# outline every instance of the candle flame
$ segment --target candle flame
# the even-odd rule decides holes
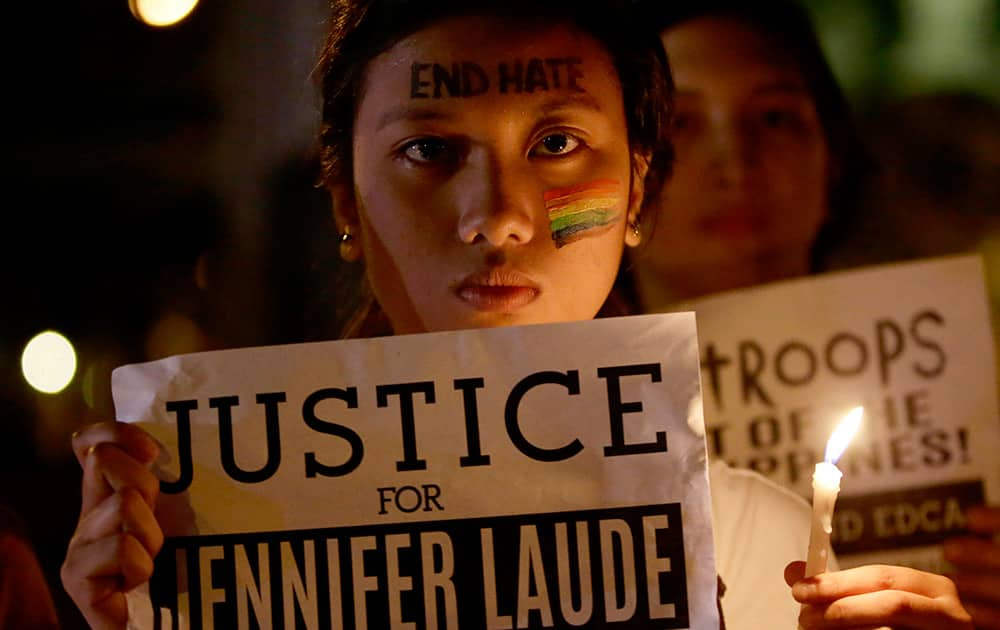
[[[851,410],[841,421],[835,429],[827,443],[825,454],[825,461],[832,464],[837,462],[858,430],[860,426],[864,411],[863,407],[859,406]]]

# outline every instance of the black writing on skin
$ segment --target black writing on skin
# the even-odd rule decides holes
[[[575,57],[545,58],[532,57],[528,59],[513,59],[498,62],[491,72],[476,62],[468,61],[456,61],[444,64],[433,62],[412,62],[410,77],[410,98],[441,98],[477,96],[495,90],[502,94],[566,89],[579,92],[584,91],[578,82],[584,75],[582,69],[582,59]]]

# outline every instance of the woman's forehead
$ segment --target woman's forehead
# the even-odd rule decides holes
[[[405,37],[387,50],[386,54],[411,52],[424,53],[436,51],[445,52],[460,52],[468,54],[495,53],[516,48],[523,52],[550,50],[562,46],[588,45],[600,50],[602,46],[570,21],[540,16],[535,17],[519,16],[469,15],[445,17],[435,21]]]
[[[663,40],[678,88],[682,90],[686,84],[695,84],[714,79],[743,83],[770,82],[805,85],[799,66],[786,48],[749,25],[735,18],[711,16],[689,20],[671,28],[663,34]]]
[[[562,22],[474,16],[445,18],[404,38],[369,63],[363,93],[375,90],[382,100],[387,97],[431,101],[492,95],[510,95],[592,91],[599,84],[614,81],[614,91],[620,92],[614,67],[603,45],[582,31]]]

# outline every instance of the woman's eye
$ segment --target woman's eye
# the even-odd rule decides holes
[[[453,158],[450,146],[444,140],[429,138],[424,138],[407,143],[403,148],[402,153],[405,158],[413,162],[424,164],[445,162]]]
[[[682,136],[696,133],[701,129],[704,124],[704,116],[699,110],[684,110],[676,111],[673,115],[670,122],[671,126],[670,129],[675,135]]]
[[[568,154],[577,148],[580,144],[580,140],[571,135],[564,133],[556,133],[544,137],[533,147],[531,152],[533,155],[548,156],[552,156]]]
[[[783,110],[774,109],[766,110],[762,115],[762,120],[767,127],[773,128],[786,127],[796,123],[796,118],[794,114]]]

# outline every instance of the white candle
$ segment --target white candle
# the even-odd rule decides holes
[[[835,502],[840,489],[841,472],[834,464],[825,461],[816,463],[813,478],[812,520],[806,564],[806,578],[826,571],[828,562],[828,553],[830,536],[832,532],[832,518]]]
[[[827,567],[830,536],[832,532],[832,517],[837,496],[839,492],[842,473],[835,465],[858,429],[863,415],[863,407],[856,407],[846,415],[836,428],[827,443],[824,461],[816,464],[813,477],[812,521],[807,555],[805,576],[809,577],[826,571]]]

